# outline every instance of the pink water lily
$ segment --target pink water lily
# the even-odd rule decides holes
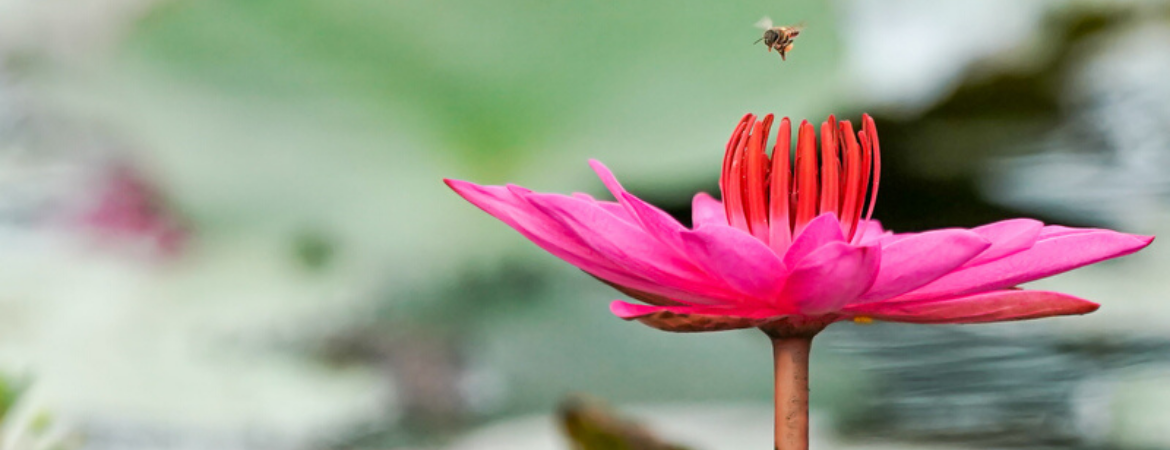
[[[1154,238],[1105,230],[1047,226],[1032,219],[1011,219],[971,229],[945,229],[914,233],[890,233],[871,218],[880,182],[880,149],[874,121],[865,115],[858,133],[848,121],[826,120],[818,133],[808,121],[800,124],[795,152],[791,151],[791,123],[782,118],[771,156],[766,152],[773,116],[760,120],[749,114],[740,121],[727,145],[720,182],[722,202],[700,192],[693,200],[693,227],[685,227],[668,214],[627,192],[599,161],[589,162],[616,201],[597,200],[585,194],[561,195],[534,192],[518,186],[482,186],[459,180],[445,180],[459,195],[515,229],[538,246],[643,303],[614,301],[609,308],[618,316],[669,331],[710,331],[759,327],[776,341],[777,372],[795,373],[796,377],[777,377],[777,402],[801,403],[791,395],[808,395],[799,378],[802,366],[807,383],[807,355],[810,338],[830,323],[846,320],[940,324],[996,322],[1088,313],[1098,309],[1098,304],[1063,293],[1020,289],[1016,285],[1136,251],[1150,244]],[[777,447],[800,448],[801,427],[807,442],[807,411],[804,419],[781,423],[778,410]]]
[[[701,192],[693,200],[693,227],[688,229],[666,213],[625,191],[611,172],[597,160],[589,162],[617,202],[597,200],[580,193],[569,196],[534,192],[517,186],[482,186],[459,180],[445,180],[452,189],[549,252],[647,304],[614,301],[610,308],[616,315],[670,331],[709,331],[762,326],[785,318],[790,323],[823,323],[849,319],[925,323],[967,323],[1015,320],[1093,312],[1098,304],[1062,293],[1015,289],[1016,285],[1140,250],[1154,239],[1106,230],[1046,226],[1032,219],[1011,219],[971,229],[948,229],[893,235],[871,218],[879,182],[880,153],[873,119],[864,116],[860,133],[856,134],[848,121],[822,123],[818,153],[816,131],[807,121],[800,125],[794,161],[790,163],[790,121],[781,119],[778,137],[772,159],[765,152],[772,115],[758,122],[753,115],[744,116],[728,144],[721,180],[722,203]]]

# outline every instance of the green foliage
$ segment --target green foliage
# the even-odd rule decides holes
[[[76,436],[69,435],[55,436],[50,435],[56,424],[50,412],[43,410],[37,410],[29,416],[23,419],[19,419],[17,415],[11,414],[18,408],[27,408],[27,395],[30,384],[26,378],[0,373],[0,430],[8,430],[13,431],[23,429],[26,438],[16,440],[11,447],[3,447],[7,450],[21,450],[37,448],[53,450],[71,450],[79,447],[80,443]],[[23,423],[11,423],[17,420]]]
[[[315,271],[327,268],[334,258],[338,246],[333,239],[322,230],[314,229],[307,229],[295,235],[292,243],[295,259],[306,269]]]
[[[706,86],[710,93],[692,89],[670,95],[708,95],[734,87],[751,89],[745,80],[765,81],[758,75],[746,76],[755,64],[799,74],[825,67],[833,40],[826,4],[781,1],[764,8],[752,2],[708,3],[532,1],[467,2],[283,0],[175,0],[156,8],[141,22],[126,46],[127,55],[161,68],[178,78],[258,100],[289,97],[339,99],[365,106],[370,114],[387,119],[404,110],[407,124],[435,128],[450,149],[471,167],[505,168],[528,151],[534,151],[589,112],[593,102],[647,74],[664,82],[683,74],[691,81],[722,79],[725,83]],[[818,31],[801,44],[802,66],[779,68],[779,59],[750,44],[759,32],[750,25],[765,13],[815,23]],[[781,85],[763,86],[765,92]]]
[[[12,409],[17,405],[24,394],[27,390],[27,383],[22,380],[7,376],[0,376],[0,422],[7,420]]]

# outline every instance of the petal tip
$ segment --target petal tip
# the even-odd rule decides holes
[[[471,202],[475,203],[474,199],[480,196],[479,194],[486,188],[474,183],[462,180],[447,178],[443,178],[444,184],[458,195]]]
[[[609,306],[610,312],[614,315],[625,320],[632,320],[643,314],[639,314],[637,306],[620,300],[613,300]]]
[[[969,230],[960,230],[965,238],[971,239],[972,243],[976,243],[983,248],[978,252],[976,252],[976,255],[981,252],[985,251],[994,245],[994,243],[991,239]]]
[[[449,178],[442,178],[443,183],[453,190],[458,191],[458,186],[465,184],[468,184],[468,182],[460,180]]]
[[[613,177],[612,171],[602,162],[600,160],[593,158],[588,159],[588,164],[593,171],[603,178],[609,177]]]
[[[600,161],[596,159],[590,159],[589,162],[590,166],[606,188],[615,198],[620,198],[620,193],[625,191],[624,189],[612,171]]]

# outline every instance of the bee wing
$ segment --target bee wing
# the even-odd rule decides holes
[[[768,29],[773,28],[774,24],[771,18],[767,16],[765,16],[755,23],[755,27],[767,30]]]

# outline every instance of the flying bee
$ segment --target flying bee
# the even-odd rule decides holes
[[[758,22],[756,26],[765,30],[763,36],[755,42],[758,43],[763,41],[769,52],[775,49],[782,59],[786,61],[786,55],[793,47],[795,38],[798,36],[803,28],[803,23],[793,26],[774,26],[773,22],[769,17],[765,17]]]

